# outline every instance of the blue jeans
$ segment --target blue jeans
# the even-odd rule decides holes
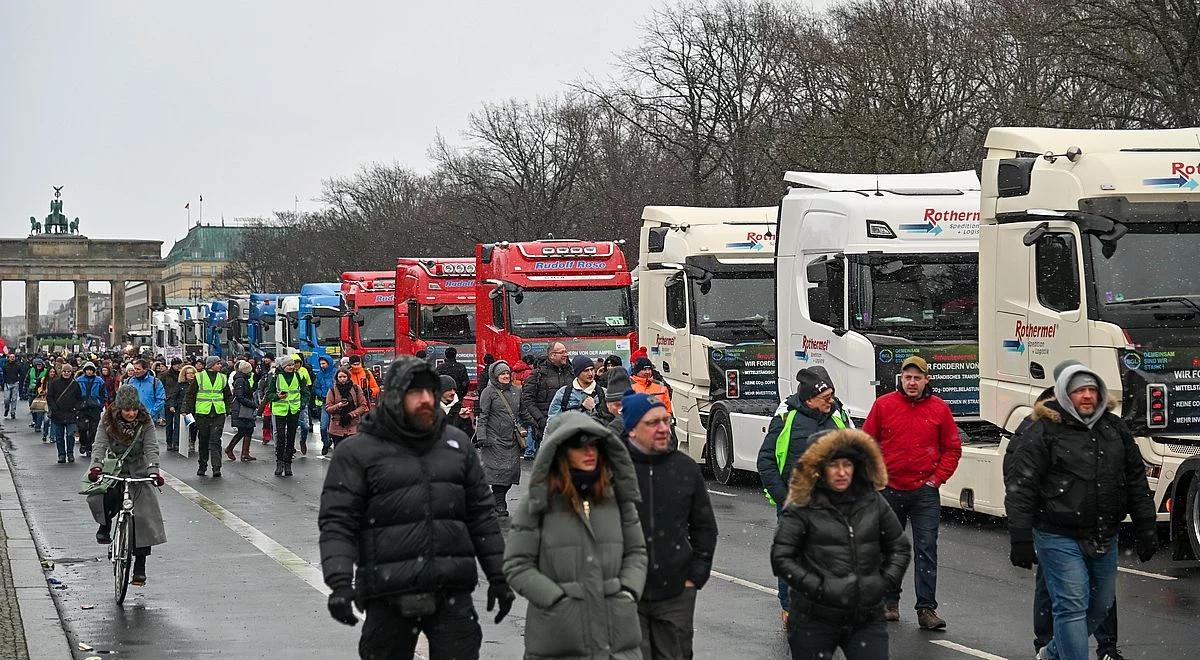
[[[778,585],[778,597],[782,611],[789,611],[789,587],[786,581],[780,576],[777,581]],[[777,521],[781,518],[783,509],[782,503],[775,503]]]
[[[44,438],[46,435],[46,430],[45,421],[47,416],[45,411],[41,412],[33,412],[31,413],[33,420],[33,426],[35,430],[42,433]]]
[[[940,497],[938,489],[928,486],[922,486],[916,490],[904,491],[886,488],[881,492],[899,519],[902,529],[911,521],[914,553],[913,575],[916,598],[915,609],[936,609],[937,555],[937,544],[940,515]],[[888,604],[899,604],[901,589],[899,585],[884,597]]]
[[[329,448],[331,445],[331,438],[329,434],[329,430],[331,418],[329,412],[322,407],[320,418],[320,431],[323,449]]]
[[[532,459],[536,454],[538,442],[538,434],[532,426],[527,427],[527,446],[524,453],[524,458]]]
[[[7,416],[11,414],[15,415],[16,411],[19,392],[17,384],[8,384],[5,391],[4,415]]]
[[[73,455],[75,444],[75,434],[76,426],[74,422],[61,423],[51,421],[51,434],[56,444],[59,457],[64,458]]]
[[[1034,610],[1034,640],[1035,652],[1039,649],[1048,645],[1053,636],[1053,618],[1049,593],[1046,586],[1044,573],[1040,563],[1036,566],[1035,583]],[[1115,600],[1107,616],[1094,633],[1097,644],[1097,654],[1117,646],[1118,630],[1117,608]]]
[[[1052,605],[1053,627],[1054,637],[1046,647],[1046,657],[1070,660],[1087,660],[1089,652],[1088,636],[1099,628],[1114,604],[1118,549],[1116,536],[1106,541],[1109,550],[1097,559],[1084,554],[1076,539],[1044,532],[1034,529],[1034,545]]]
[[[299,440],[302,442],[306,442],[311,432],[311,421],[309,411],[307,406],[301,406],[298,419]]]

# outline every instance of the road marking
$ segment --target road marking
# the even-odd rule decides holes
[[[1118,566],[1119,571],[1150,578],[1167,581],[1173,581],[1178,579],[1176,577],[1165,575],[1142,571],[1135,569]]]
[[[734,493],[729,493],[708,489],[708,493],[721,496],[730,497],[737,497],[738,495]]]
[[[767,587],[753,582],[719,572],[714,570],[710,572],[710,575],[737,585],[745,587],[776,596],[778,596],[778,589]]]
[[[1007,660],[1006,658],[983,651],[945,640],[930,640],[931,643],[968,655],[986,660]]]
[[[322,572],[314,566],[247,522],[172,475],[160,470],[167,485],[206,511],[231,530],[322,594],[330,594],[329,590],[324,583]]]

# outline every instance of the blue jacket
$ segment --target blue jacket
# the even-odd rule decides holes
[[[76,377],[75,382],[77,383],[81,393],[81,399],[85,408],[94,408],[98,409],[103,407],[107,398],[103,378],[99,376],[93,376],[89,377],[87,375]]]
[[[324,400],[329,391],[334,385],[337,368],[333,366],[330,366],[324,370],[314,369],[313,397],[316,399]]]
[[[131,385],[138,391],[140,401],[150,413],[152,419],[157,420],[162,416],[166,399],[166,393],[163,385],[152,373],[148,372],[141,378],[131,377],[126,382]]]
[[[590,412],[583,405],[583,401],[589,396],[593,397],[594,408],[605,406],[605,393],[603,388],[596,382],[593,393],[589,394],[575,386],[577,381],[572,380],[571,384],[561,387],[556,393],[552,399],[548,413],[548,420],[563,412],[570,410],[577,410],[586,413]]]

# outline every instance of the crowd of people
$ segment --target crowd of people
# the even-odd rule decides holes
[[[541,357],[525,356],[514,365],[487,356],[471,409],[469,373],[450,350],[436,366],[426,358],[399,358],[380,383],[358,361],[320,359],[316,370],[298,357],[152,361],[108,355],[0,357],[6,392],[4,417],[15,419],[17,400],[29,400],[33,427],[58,447],[59,462],[74,462],[75,448],[90,459],[88,479],[98,480],[105,457],[122,456],[122,474],[158,474],[158,428],[172,451],[184,440],[197,449],[198,475],[220,478],[222,459],[250,461],[251,434],[261,422],[265,444],[275,443],[276,476],[292,476],[291,461],[317,433],[331,462],[323,486],[319,518],[321,555],[332,617],[351,626],[359,621],[354,606],[367,615],[359,651],[364,658],[411,657],[419,633],[427,636],[433,658],[477,658],[483,635],[469,595],[477,585],[476,561],[488,579],[487,604],[499,624],[520,594],[529,601],[524,640],[528,657],[691,658],[697,593],[708,580],[719,534],[701,470],[675,440],[669,390],[648,358],[636,355],[628,371],[619,357],[573,356],[557,342]],[[944,630],[936,596],[940,487],[955,473],[961,452],[960,434],[949,407],[932,389],[927,362],[915,355],[903,361],[897,390],[880,397],[857,429],[826,370],[814,366],[796,373],[796,391],[778,406],[758,454],[758,474],[779,522],[768,560],[778,578],[782,622],[794,658],[830,658],[837,648],[850,660],[888,657],[888,624],[899,621],[902,579],[912,561],[916,625],[925,630]],[[1086,659],[1092,634],[1101,660],[1118,660],[1115,595],[1117,528],[1126,515],[1133,519],[1139,558],[1148,562],[1157,548],[1153,502],[1131,432],[1111,410],[1104,382],[1082,364],[1066,362],[1009,444],[1004,467],[1013,565],[1036,570],[1034,645],[1039,658]],[[145,584],[145,556],[166,537],[152,488],[134,486],[139,515],[151,522],[136,537],[134,582]],[[88,497],[103,544],[121,490]],[[509,495],[525,474],[530,484],[518,502]],[[230,443],[221,442],[227,421],[236,430]]]

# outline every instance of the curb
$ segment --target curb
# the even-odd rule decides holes
[[[14,586],[16,590],[28,653],[30,660],[59,660],[73,657],[73,650],[41,564],[42,557],[31,535],[31,529],[13,479],[9,452],[5,451],[5,460],[0,461],[0,514],[8,539],[7,543]]]

